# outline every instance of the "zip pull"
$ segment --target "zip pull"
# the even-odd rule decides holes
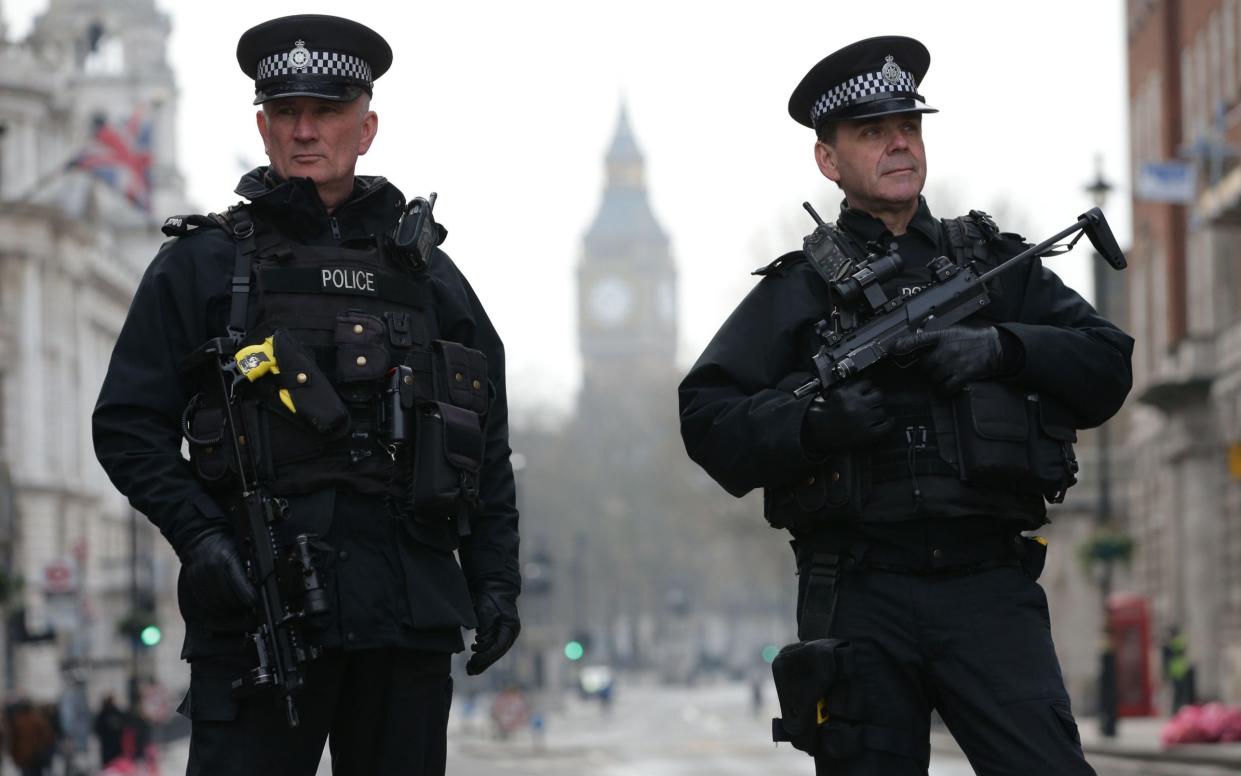
[[[337,241],[341,241],[341,233],[338,222],[334,216],[329,216],[329,222],[333,236]]]

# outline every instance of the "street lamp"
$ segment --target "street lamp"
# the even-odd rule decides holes
[[[1099,723],[1101,736],[1112,738],[1117,735],[1118,705],[1115,648],[1113,635],[1110,631],[1108,602],[1111,594],[1113,564],[1117,558],[1116,554],[1104,551],[1103,538],[1109,532],[1112,516],[1110,489],[1110,443],[1108,426],[1105,422],[1096,431],[1097,498],[1096,531],[1089,549],[1090,562],[1096,566],[1101,596],[1101,623],[1099,669]],[[1092,266],[1096,310],[1104,318],[1108,317],[1109,278],[1103,260],[1096,254]],[[1101,154],[1095,156],[1095,179],[1085,187],[1095,206],[1102,210],[1109,194],[1114,187],[1104,176]]]

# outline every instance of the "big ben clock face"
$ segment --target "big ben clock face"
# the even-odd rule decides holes
[[[597,281],[590,290],[588,296],[588,306],[590,315],[595,322],[608,327],[619,325],[628,318],[633,306],[633,293],[628,283],[619,277],[604,277]]]

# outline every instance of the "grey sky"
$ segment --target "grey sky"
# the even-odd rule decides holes
[[[680,275],[681,360],[687,367],[751,283],[748,270],[793,247],[810,223],[799,205],[806,198],[828,209],[839,196],[813,165],[811,133],[784,112],[788,94],[810,65],[844,43],[877,34],[907,34],[921,39],[933,55],[921,92],[940,113],[926,117],[930,205],[937,216],[977,207],[1001,216],[1001,224],[1038,240],[1069,224],[1091,204],[1081,188],[1093,175],[1094,155],[1102,153],[1107,175],[1120,187],[1107,210],[1122,245],[1130,233],[1123,2],[1107,1],[801,2],[552,1],[397,4],[390,2],[157,2],[173,19],[170,57],[180,86],[179,156],[193,202],[207,210],[230,205],[242,160],[265,162],[249,102],[253,87],[234,63],[235,40],[245,28],[271,17],[294,13],[345,13],[386,35],[396,53],[392,70],[377,83],[373,106],[380,116],[379,137],[358,172],[386,175],[409,196],[438,191],[437,216],[451,231],[445,248],[470,277],[506,341],[515,404],[567,406],[578,382],[574,279],[581,237],[598,204],[606,148],[623,94],[646,162],[654,211],[670,234]],[[11,33],[24,34],[45,0],[1,0]],[[1088,293],[1088,251],[1080,249],[1052,264],[1070,284]]]

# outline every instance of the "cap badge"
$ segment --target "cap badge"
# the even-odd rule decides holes
[[[881,73],[884,80],[890,84],[898,84],[903,74],[901,67],[895,63],[892,55],[885,56],[885,63],[882,68]]]
[[[296,70],[304,71],[309,64],[310,60],[310,53],[305,47],[304,41],[299,39],[295,43],[295,47],[288,53],[288,63],[290,67]]]

